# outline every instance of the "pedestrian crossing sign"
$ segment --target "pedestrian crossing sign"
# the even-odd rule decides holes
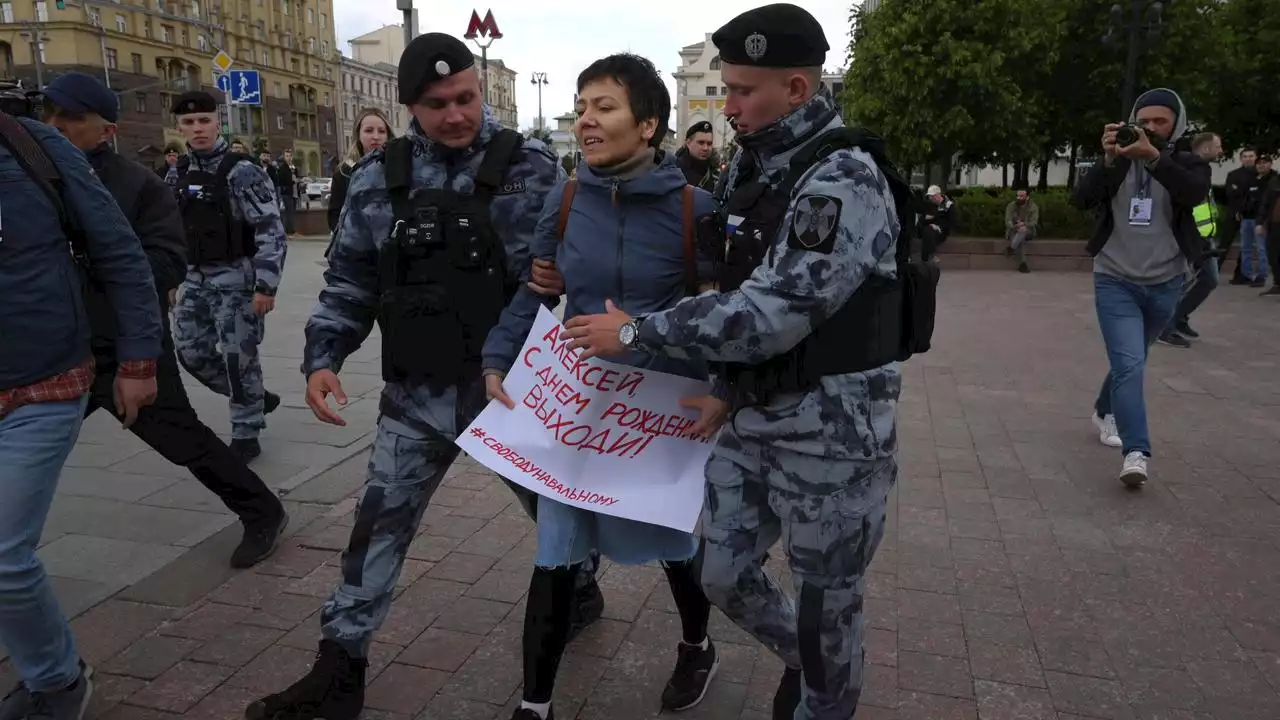
[[[213,65],[219,73],[226,73],[233,63],[234,62],[232,57],[224,51],[220,50],[215,56],[213,60]]]

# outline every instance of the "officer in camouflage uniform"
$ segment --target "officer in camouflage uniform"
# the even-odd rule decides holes
[[[174,314],[174,338],[179,360],[189,373],[213,392],[229,397],[232,432],[231,449],[248,461],[261,453],[257,434],[266,426],[264,416],[279,406],[279,397],[264,390],[258,351],[264,332],[264,317],[273,309],[286,256],[286,240],[275,193],[268,175],[247,156],[231,153],[225,140],[219,136],[217,101],[208,93],[193,90],[176,98],[172,111],[187,142],[188,154],[178,160],[175,186],[186,232],[190,268],[178,291]]]
[[[870,154],[857,146],[823,150],[828,131],[845,132],[837,104],[820,80],[827,44],[817,20],[797,6],[781,4],[750,10],[713,34],[729,91],[724,112],[734,121],[740,145],[721,193],[729,241],[720,293],[705,293],[662,312],[632,319],[611,306],[606,314],[569,320],[565,333],[591,357],[634,349],[723,363],[725,375],[745,398],[723,431],[707,467],[707,494],[702,520],[702,583],[710,600],[783,659],[787,668],[774,699],[774,720],[847,720],[855,713],[862,685],[865,573],[884,531],[886,498],[897,476],[895,414],[901,385],[896,336],[877,343],[875,328],[901,308],[895,253],[900,224],[886,177]],[[761,568],[761,557],[779,539],[789,559],[797,591],[794,602]]]
[[[398,69],[398,95],[414,117],[407,134],[368,154],[353,170],[318,304],[307,326],[303,370],[308,379],[307,402],[320,420],[341,426],[346,422],[327,405],[327,395],[346,402],[337,374],[378,322],[381,332],[384,387],[367,480],[343,562],[342,583],[323,606],[318,657],[309,674],[287,689],[252,703],[245,712],[250,720],[355,720],[363,706],[367,657],[373,635],[386,618],[406,554],[431,497],[460,451],[453,441],[487,403],[479,359],[483,343],[520,282],[531,279],[533,233],[547,194],[565,175],[552,149],[504,128],[484,103],[472,53],[459,39],[437,32],[416,37],[403,52]],[[592,620],[602,608],[591,568],[580,582],[596,599]],[[527,490],[520,501],[532,511]]]

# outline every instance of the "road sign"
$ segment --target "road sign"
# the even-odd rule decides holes
[[[227,94],[230,90],[230,76],[227,74],[214,73],[215,86],[222,92]]]
[[[487,10],[483,18],[474,10],[463,38],[473,40],[478,36],[486,38],[490,41],[502,38],[502,34],[495,20],[491,10]]]
[[[229,103],[235,105],[262,105],[261,80],[258,70],[233,70],[218,78],[219,88],[228,94]]]
[[[225,74],[234,62],[233,58],[224,51],[219,50],[213,59],[213,66],[218,73]]]

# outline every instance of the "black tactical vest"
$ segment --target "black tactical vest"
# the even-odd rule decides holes
[[[802,392],[815,388],[821,377],[867,371],[928,350],[933,329],[938,271],[936,265],[910,262],[909,189],[883,155],[883,141],[868,132],[853,128],[838,128],[819,137],[791,160],[785,178],[777,187],[769,187],[753,166],[740,168],[736,186],[722,210],[727,216],[743,218],[736,227],[726,227],[726,241],[719,283],[722,293],[737,289],[761,263],[772,263],[775,244],[790,204],[792,190],[809,169],[832,152],[856,146],[871,154],[884,175],[894,196],[900,227],[896,251],[898,279],[870,276],[836,313],[822,322],[801,343],[786,353],[755,365],[724,363],[717,370],[739,390],[761,398],[777,393]]]
[[[255,254],[255,236],[252,225],[236,218],[232,210],[228,175],[238,162],[252,159],[244,154],[227,153],[220,162],[214,173],[191,169],[188,158],[179,159],[176,191],[185,229],[189,261],[193,265],[225,264]]]
[[[379,256],[383,380],[391,382],[427,385],[438,390],[479,376],[482,345],[518,287],[517,279],[508,276],[504,246],[491,225],[490,201],[524,142],[518,131],[502,130],[490,141],[475,179],[475,191],[468,195],[445,189],[425,188],[412,192],[413,143],[406,137],[388,142],[384,156],[386,181],[394,218],[391,235]]]

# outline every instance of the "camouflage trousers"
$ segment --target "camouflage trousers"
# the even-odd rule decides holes
[[[865,623],[863,612],[866,570],[884,533],[887,495],[898,473],[895,461],[859,462],[811,456],[740,438],[727,425],[706,467],[707,493],[702,516],[701,581],[707,597],[740,627],[749,632],[791,667],[803,670],[803,698],[795,716],[796,720],[848,720],[857,708],[863,681]],[[780,539],[796,587],[794,600],[760,567],[765,553]]]
[[[431,413],[408,413],[388,406],[386,394],[368,467],[368,474],[347,549],[342,555],[342,582],[322,607],[321,619],[323,637],[340,643],[352,656],[367,657],[372,638],[388,615],[404,561],[430,500],[461,451],[453,440],[477,415],[485,402],[481,385],[460,394],[450,390],[447,394],[429,399]],[[536,494],[506,481],[527,513],[536,520]],[[594,580],[594,565],[580,573],[588,584]],[[423,598],[425,602],[451,602],[451,598]],[[434,418],[430,424],[422,417]]]
[[[247,282],[240,267],[224,267],[211,272],[206,269],[192,269],[180,287],[173,317],[173,330],[176,353],[182,365],[196,380],[215,393],[228,397],[233,439],[255,439],[266,426],[263,410],[265,394],[258,348],[264,337],[264,318],[253,314],[252,269]]]

